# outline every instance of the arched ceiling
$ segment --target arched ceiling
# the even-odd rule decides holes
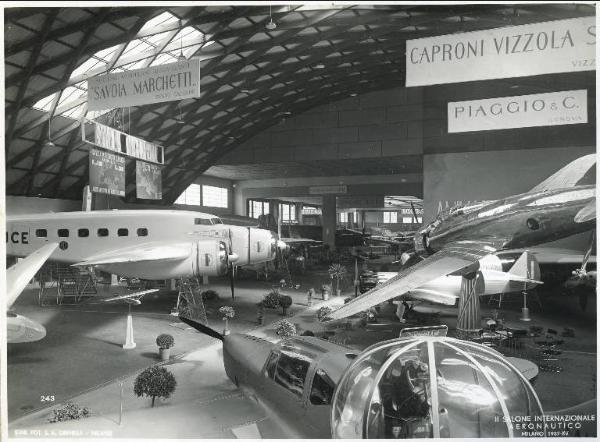
[[[68,8],[5,8],[5,133],[7,194],[79,199],[88,178],[87,147],[82,143],[78,118],[84,116],[117,125],[134,135],[166,146],[166,161],[163,170],[163,204],[171,203],[200,174],[214,164],[218,158],[287,116],[355,94],[402,86],[405,80],[404,42],[408,39],[574,17],[594,15],[594,5],[554,4],[513,6],[506,4],[472,5],[340,5],[310,3],[303,5],[243,6],[114,7]],[[181,52],[187,58],[199,58],[201,62],[201,97],[194,99],[128,108],[99,115],[86,112],[86,77],[176,61]],[[49,130],[55,147],[45,146]],[[271,13],[276,29],[266,29]],[[134,185],[128,185],[128,193],[132,199]]]

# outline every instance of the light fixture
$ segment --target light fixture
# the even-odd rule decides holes
[[[325,65],[321,63],[317,64],[313,67],[316,69],[325,69]]]
[[[251,92],[251,90],[247,89],[241,89],[241,93],[248,94],[252,93]]]
[[[270,31],[274,30],[277,28],[277,24],[273,21],[272,17],[271,4],[269,7],[269,21],[265,26],[266,29]]]
[[[356,97],[358,94],[354,92],[353,92],[349,94],[351,98],[352,97]]]
[[[48,137],[43,147],[49,148],[53,148],[56,147],[54,143],[52,142],[51,137],[51,116],[48,121]]]
[[[179,118],[176,118],[176,123],[179,124],[185,124],[185,122],[183,119],[182,110],[179,102],[178,101],[177,106],[179,110]]]
[[[183,55],[182,44],[182,38],[181,34],[182,30],[182,23],[180,19],[179,21],[179,25],[180,43],[180,53],[178,57],[177,58],[178,61],[185,61],[187,60],[184,54]]]
[[[283,115],[290,116],[292,113],[290,111],[287,111],[283,112]]]

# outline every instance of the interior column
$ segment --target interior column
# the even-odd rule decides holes
[[[323,236],[322,236],[324,244],[328,244],[331,250],[335,250],[335,242],[336,220],[337,215],[336,210],[336,195],[323,195],[322,199],[323,203],[322,212],[322,222]]]

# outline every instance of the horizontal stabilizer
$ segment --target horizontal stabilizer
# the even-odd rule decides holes
[[[147,289],[149,290],[140,291],[132,293],[120,295],[108,298],[102,299],[102,302],[111,302],[121,300],[123,300],[139,298],[147,294],[152,293],[159,291],[159,289]]]
[[[172,243],[168,244],[162,243],[148,243],[134,247],[117,249],[90,257],[83,261],[73,264],[73,266],[84,266],[105,265],[127,263],[132,263],[154,261],[174,261],[186,259],[191,255],[192,248],[190,243]]]
[[[578,185],[591,184],[595,184],[595,174],[593,170],[596,163],[596,154],[589,154],[573,161],[536,186],[529,192],[539,192],[571,187]]]
[[[42,266],[58,246],[58,243],[49,243],[29,255],[14,265],[7,269],[6,274],[7,300],[7,306],[10,307]]]

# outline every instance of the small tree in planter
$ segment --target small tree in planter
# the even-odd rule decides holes
[[[275,330],[276,330],[276,334],[283,337],[287,337],[295,335],[297,333],[296,328],[294,324],[287,320],[282,320],[277,323]]]
[[[279,301],[281,296],[278,290],[274,289],[266,295],[265,296],[262,301],[265,308],[274,309],[278,308],[279,306]]]
[[[343,279],[347,272],[346,267],[339,263],[334,263],[329,267],[328,271],[330,278],[334,281],[335,285],[335,292],[338,297],[341,294],[340,283],[342,279]]]
[[[235,316],[235,312],[232,306],[223,306],[219,308],[219,312],[223,315],[223,318],[222,318],[225,322],[224,335],[229,335],[230,331],[228,327],[228,320],[234,317]]]
[[[326,307],[321,307],[317,312],[317,317],[319,321],[319,322],[323,322],[333,311],[333,309],[329,307],[325,306]]]
[[[175,391],[176,381],[173,374],[163,367],[153,366],[146,369],[136,377],[134,384],[134,392],[137,397],[146,396],[152,398],[152,407],[154,407],[156,397],[169,398],[171,394]]]
[[[218,293],[214,290],[208,289],[210,290],[203,291],[201,294],[202,301],[206,302],[208,301],[219,300],[220,297]]]
[[[159,348],[159,354],[161,360],[168,360],[170,357],[170,348],[174,346],[174,339],[172,335],[168,334],[161,334],[156,338],[156,342]]]
[[[331,292],[331,285],[327,284],[322,284],[321,288],[322,298],[324,300],[328,300]]]
[[[283,312],[283,316],[287,316],[287,309],[292,305],[293,301],[291,297],[286,295],[280,296],[279,303],[282,308]]]

